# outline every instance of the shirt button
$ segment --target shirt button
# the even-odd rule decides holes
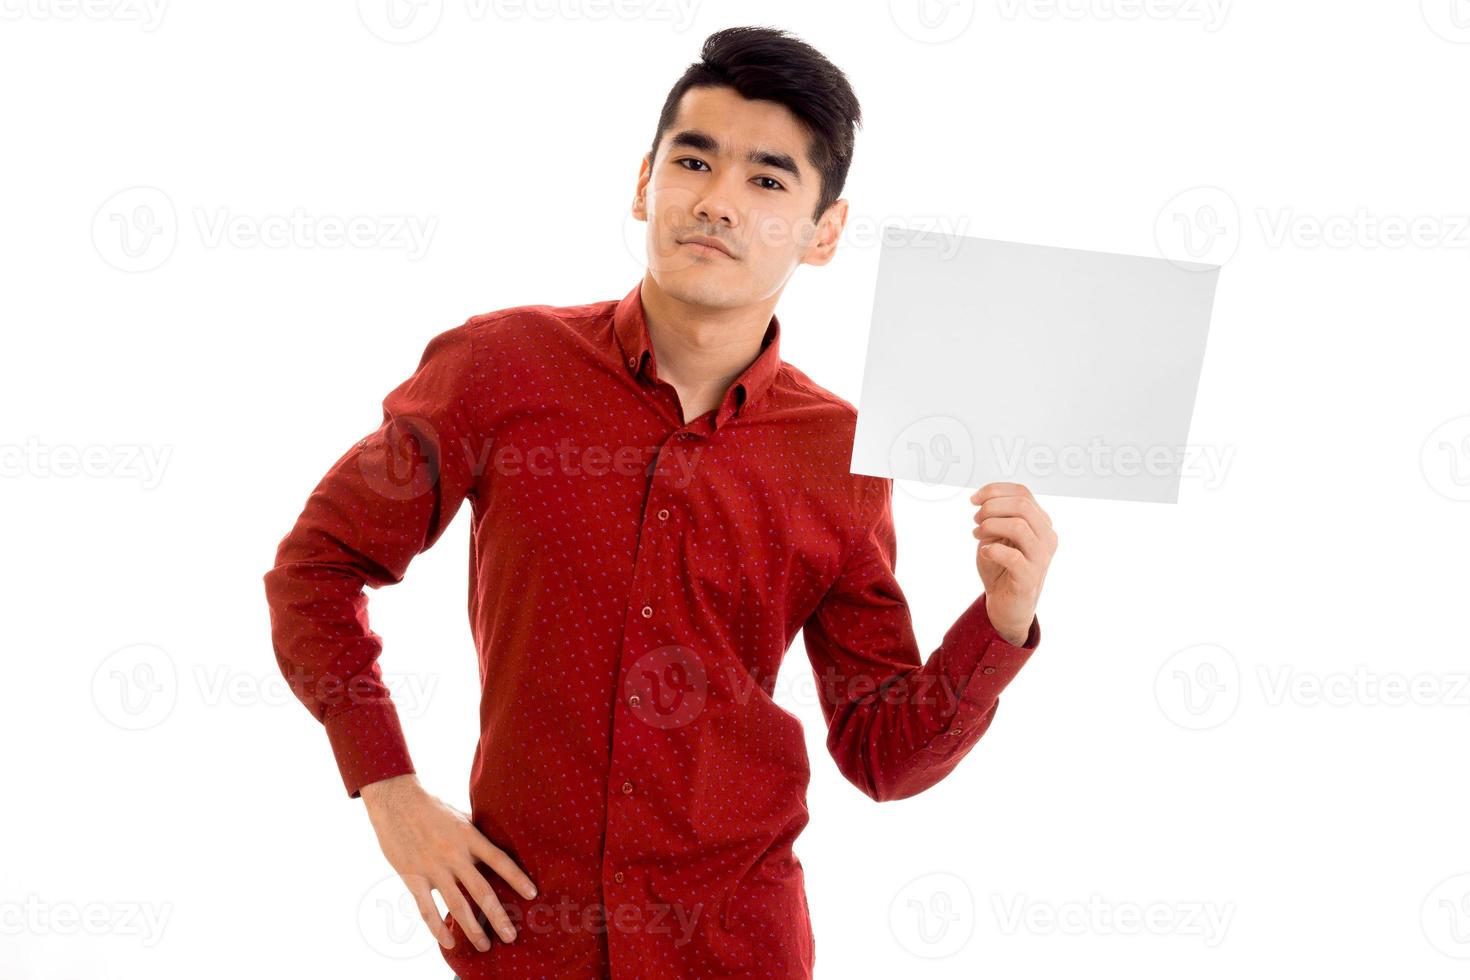
[[[955,727],[948,733],[952,736],[956,736],[961,734],[962,730],[960,727]]]
[[[620,871],[615,873],[613,877],[615,881],[621,883],[624,879],[624,873]]]
[[[641,610],[641,615],[645,618],[650,618],[653,614],[653,608],[649,605],[645,605]]]
[[[658,511],[657,515],[660,520],[667,520],[669,516],[669,512],[667,508],[663,508]]]
[[[632,707],[636,707],[640,704],[641,700],[638,695],[634,694],[629,697],[627,703]]]
[[[629,782],[625,781],[622,785],[621,789],[624,794],[631,794],[633,790],[633,785]]]
[[[982,673],[989,675],[995,673],[996,668],[989,666],[983,668]]]
[[[628,357],[628,365],[631,369],[636,366],[637,361],[635,357]]]

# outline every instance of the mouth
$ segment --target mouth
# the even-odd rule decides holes
[[[728,258],[734,257],[721,243],[714,239],[702,237],[693,237],[685,240],[680,240],[680,244],[700,255],[721,256]]]

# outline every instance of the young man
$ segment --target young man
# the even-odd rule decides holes
[[[415,373],[385,397],[383,425],[339,458],[315,489],[265,577],[278,664],[326,732],[350,797],[362,797],[387,859],[402,876],[460,978],[811,977],[815,956],[801,865],[791,847],[806,823],[809,770],[801,724],[770,698],[779,666],[799,629],[815,675],[832,757],[845,777],[875,801],[911,797],[948,775],[991,724],[1000,694],[1040,642],[1035,606],[1057,540],[1049,519],[1022,485],[993,483],[974,494],[977,569],[984,588],[924,661],[896,578],[891,480],[849,473],[856,409],[780,359],[776,302],[797,265],[830,262],[847,215],[844,185],[860,110],[844,76],[811,47],[774,29],[742,28],[717,32],[669,95],[637,181],[632,213],[647,223],[648,271],[624,298],[573,307],[522,306],[476,316],[432,338]],[[420,787],[377,662],[382,642],[368,627],[364,589],[400,582],[411,559],[434,544],[467,498],[472,503],[469,612],[483,687],[468,818]],[[450,910],[441,920],[431,888]]]

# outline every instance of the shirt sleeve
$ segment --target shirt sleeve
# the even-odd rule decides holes
[[[926,661],[921,661],[907,603],[895,576],[896,538],[891,506],[892,479],[875,478],[864,529],[851,548],[837,579],[803,626],[803,639],[816,678],[821,706],[828,728],[827,748],[843,775],[869,797],[879,801],[904,799],[931,787],[951,772],[990,726],[1003,691],[1040,643],[1040,621],[1034,616],[1025,644],[1017,647],[1000,636],[989,620],[984,592],[964,610]]]
[[[293,692],[323,726],[349,797],[358,798],[362,785],[414,771],[397,712],[377,663],[383,642],[369,627],[365,590],[401,582],[410,560],[433,545],[450,524],[471,487],[473,477],[467,407],[475,359],[469,322],[431,338],[414,373],[384,397],[382,425],[347,450],[318,482],[291,530],[278,544],[273,567],[263,576],[277,663]]]

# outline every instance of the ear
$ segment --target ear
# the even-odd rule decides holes
[[[802,261],[813,266],[822,266],[830,262],[834,255],[848,216],[848,200],[840,197],[824,213],[819,221],[812,241],[808,246]]]
[[[647,186],[651,177],[651,157],[646,153],[641,161],[639,175],[635,187],[635,192],[631,212],[634,217],[641,221],[647,221],[647,209],[646,194]]]

